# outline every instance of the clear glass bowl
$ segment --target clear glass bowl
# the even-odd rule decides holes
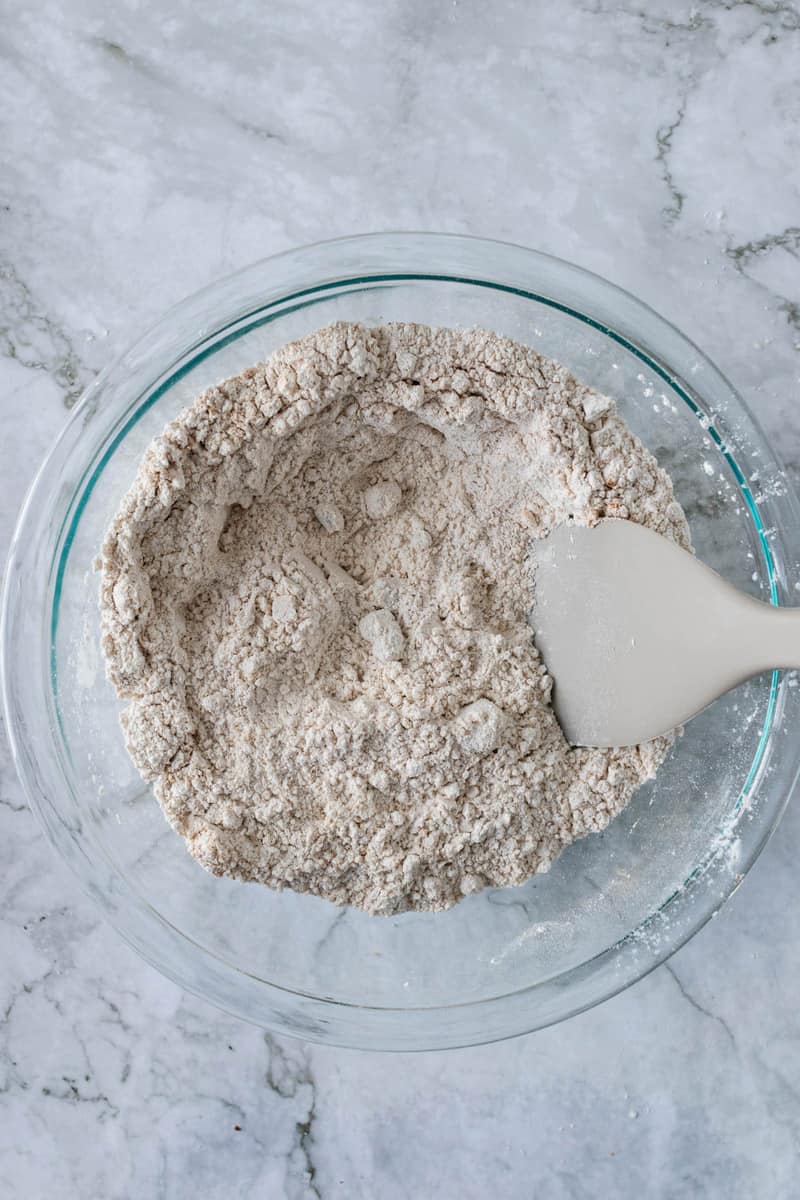
[[[2,635],[5,703],[13,752],[30,800],[49,837],[117,929],[144,957],[181,985],[241,1017],[277,1031],[335,1044],[408,1050],[484,1042],[540,1028],[593,1005],[641,977],[690,937],[734,890],[776,824],[798,773],[800,692],[785,675],[762,676],[722,699],[689,724],[661,771],[604,834],[586,837],[522,888],[483,892],[445,913],[376,918],[305,896],[210,877],[188,855],[128,759],[118,723],[119,704],[104,674],[98,645],[97,580],[92,567],[102,536],[147,444],[200,390],[266,357],[275,347],[336,319],[486,326],[533,346],[616,399],[622,414],[672,476],[700,556],[739,587],[777,603],[791,602],[800,535],[800,512],[768,445],[728,382],[686,338],[640,302],[597,277],[548,256],[510,245],[452,236],[389,233],[334,241],[275,256],[210,287],[172,310],[89,388],[33,485],[20,517],[7,568]]]

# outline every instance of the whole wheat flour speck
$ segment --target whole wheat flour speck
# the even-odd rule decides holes
[[[129,705],[121,717],[130,754],[193,855],[211,872],[309,892],[375,913],[442,909],[487,886],[516,885],[548,865],[574,838],[605,827],[663,760],[671,739],[619,750],[570,749],[550,708],[551,681],[536,651],[528,619],[533,586],[530,544],[560,522],[615,516],[638,521],[686,546],[689,532],[668,477],[615,413],[613,404],[534,351],[490,332],[396,324],[374,329],[340,322],[276,351],[269,360],[202,394],[151,446],[102,546],[101,607],[104,649],[111,681]]]

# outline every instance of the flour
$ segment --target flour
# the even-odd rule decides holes
[[[447,908],[472,891],[522,883],[577,837],[605,827],[662,761],[671,739],[619,750],[571,749],[550,708],[551,680],[537,653],[528,622],[533,586],[530,544],[560,522],[627,516],[687,546],[688,528],[667,476],[615,413],[613,404],[534,351],[488,332],[395,325],[374,329],[340,322],[283,348],[262,364],[204,393],[153,442],[102,546],[102,640],[110,678],[128,706],[122,717],[129,753],[193,855],[211,872],[316,894],[377,913]]]

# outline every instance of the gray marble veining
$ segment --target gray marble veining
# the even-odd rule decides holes
[[[434,0],[175,3],[29,0],[0,31],[0,113],[4,166],[0,179],[0,550],[5,549],[24,487],[84,385],[131,335],[188,292],[265,254],[322,237],[392,227],[443,229],[517,240],[579,262],[627,287],[686,330],[731,376],[781,451],[795,485],[800,474],[800,8],[784,0],[646,0],[642,3]],[[786,1198],[796,1196],[800,1134],[800,959],[793,919],[800,820],[793,807],[745,885],[719,917],[669,963],[624,995],[560,1027],[508,1044],[440,1055],[391,1057],[313,1048],[263,1035],[188,997],[137,959],[102,922],[50,850],[28,811],[5,750],[0,751],[0,1195],[115,1200],[136,1196],[346,1200],[623,1197]]]

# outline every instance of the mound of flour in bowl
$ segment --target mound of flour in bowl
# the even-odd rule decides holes
[[[119,695],[130,702],[121,717],[130,754],[193,855],[212,873],[308,892],[376,913],[444,909],[486,886],[516,885],[548,865],[574,838],[605,827],[663,760],[671,740],[618,750],[571,749],[549,706],[551,684],[527,622],[533,586],[530,544],[560,522],[628,517],[688,546],[688,528],[667,476],[616,414],[612,403],[527,347],[482,330],[456,330],[401,324],[370,329],[340,322],[276,351],[269,360],[202,394],[151,446],[102,546],[101,616],[107,669]]]

